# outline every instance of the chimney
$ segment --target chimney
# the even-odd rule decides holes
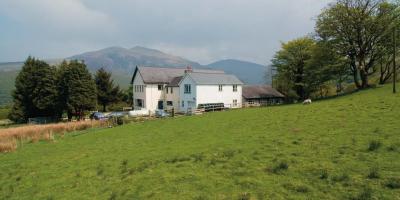
[[[185,72],[185,74],[193,72],[193,68],[191,66],[187,66],[184,72]]]

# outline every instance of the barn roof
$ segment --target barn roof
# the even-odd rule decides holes
[[[170,84],[175,78],[183,76],[188,69],[187,67],[183,68],[176,68],[156,67],[136,67],[136,68],[131,81],[131,85],[133,82],[133,80],[137,73],[140,73],[143,79],[144,83],[149,84]],[[223,74],[224,72],[219,70],[203,69],[189,69],[194,72],[205,73],[211,73],[215,74],[216,73]]]
[[[266,85],[254,85],[252,86],[245,86],[243,87],[242,96],[247,99],[269,98],[273,97],[278,98],[282,98],[286,97],[275,89],[270,86]]]
[[[189,73],[188,76],[190,76],[196,84],[203,85],[230,85],[234,84],[239,85],[243,85],[243,82],[238,79],[235,75],[218,73],[200,73],[192,72],[194,73]]]

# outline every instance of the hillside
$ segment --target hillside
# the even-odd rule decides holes
[[[14,153],[0,154],[0,196],[6,199],[397,199],[400,195],[400,140],[398,119],[400,118],[400,94],[392,95],[389,87],[363,91],[349,96],[318,102],[309,106],[295,105],[255,109],[246,109],[206,114],[201,116],[185,117],[136,123],[110,129],[99,129],[71,134],[50,143],[44,142],[25,144]]]
[[[268,68],[265,66],[258,64],[255,63],[238,60],[232,59],[226,59],[228,60],[223,60],[212,63],[208,65],[207,66],[214,69],[218,69],[223,70],[227,73],[234,74],[240,79],[247,84],[260,84],[269,83],[269,85],[271,81],[269,76],[266,79],[266,73],[269,73]]]
[[[130,49],[126,49],[121,47],[112,47],[96,51],[81,54],[70,57],[67,59],[73,59],[84,60],[87,65],[89,69],[93,71],[103,67],[110,71],[116,72],[117,71],[124,72],[133,73],[134,68],[138,65],[145,66],[167,66],[174,67],[191,66],[195,67],[200,66],[200,64],[175,56],[164,53],[160,51],[143,47],[138,46]]]

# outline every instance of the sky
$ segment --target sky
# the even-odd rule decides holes
[[[204,64],[223,59],[238,59],[255,62],[261,64],[268,64],[276,51],[280,48],[281,43],[313,33],[315,19],[321,11],[332,0],[0,0],[0,62],[23,61],[29,55],[43,59],[64,58],[85,52],[97,50],[112,46],[131,48],[138,45],[159,50]]]

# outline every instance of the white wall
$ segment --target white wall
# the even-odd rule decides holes
[[[147,84],[149,85],[146,85],[146,99],[148,103],[147,102],[146,108],[152,112],[156,112],[154,111],[158,109],[158,103],[159,101],[163,101],[165,98],[163,90],[159,91],[158,89],[158,85],[151,84]]]
[[[179,90],[180,100],[179,111],[182,112],[187,112],[189,108],[190,109],[196,109],[198,104],[197,105],[196,98],[196,85],[195,83],[190,76],[185,76],[181,82],[180,85]],[[189,94],[185,94],[184,91],[185,87],[183,86],[186,84],[190,84],[191,86],[191,93]],[[182,101],[184,101],[184,105],[182,108]],[[192,102],[189,106],[189,103],[188,102]]]
[[[166,89],[165,87],[164,91],[166,94],[166,101],[171,101],[173,102],[173,106],[167,106],[167,104],[165,101],[165,108],[171,109],[173,107],[176,112],[179,111],[180,95],[179,87],[172,87],[173,88],[173,92],[171,95],[171,88],[170,86],[169,89],[168,93],[166,93]]]
[[[136,92],[135,90],[135,86],[139,86],[141,85],[145,85],[142,78],[140,74],[141,73],[137,73],[135,77],[134,76],[133,89],[133,100],[134,108],[136,109],[138,109],[134,107],[138,106],[136,104],[136,99],[143,99],[144,101],[144,106],[145,108],[147,104],[146,99],[146,87],[144,86],[144,88],[143,92]]]
[[[237,86],[237,90],[235,93],[233,90],[233,85],[223,85],[223,87],[222,91],[219,91],[219,86],[217,85],[197,85],[197,105],[201,104],[210,103],[224,103],[226,107],[236,108],[240,108],[242,105],[242,86],[240,85]],[[233,100],[237,100],[237,104],[235,107],[233,104]]]

